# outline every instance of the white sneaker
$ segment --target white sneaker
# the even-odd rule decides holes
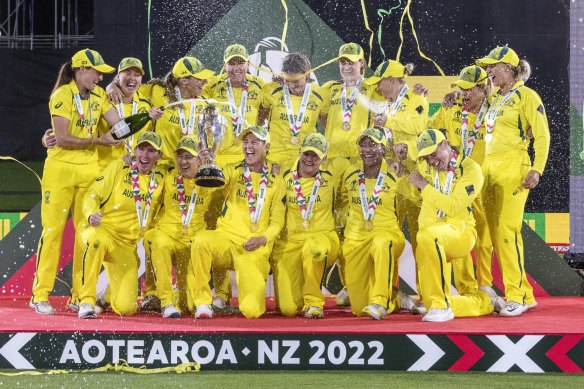
[[[346,288],[347,287],[345,287],[337,293],[336,298],[336,305],[340,307],[346,307],[350,306],[350,303],[349,294]]]
[[[402,290],[398,290],[397,295],[398,300],[399,298],[400,309],[410,311],[412,311],[418,304],[415,299],[401,291]]]
[[[419,315],[426,315],[427,311],[427,310],[424,304],[420,302],[412,309],[412,314]]]
[[[224,298],[217,296],[213,298],[212,302],[213,308],[215,308],[219,310],[223,310],[227,308],[229,306]]]
[[[78,303],[74,303],[70,302],[68,305],[68,307],[71,311],[76,312],[78,312],[79,308],[79,304]]]
[[[430,308],[430,310],[426,313],[422,319],[422,321],[427,322],[443,322],[448,321],[454,319],[453,311],[449,308],[444,309],[434,308]]]
[[[362,310],[362,315],[365,316],[369,317],[376,320],[381,320],[386,318],[387,316],[387,310],[382,306],[378,304],[371,304],[367,306]]]
[[[195,319],[209,319],[213,317],[213,310],[212,305],[208,304],[204,304],[196,307],[196,311],[194,315]]]
[[[162,317],[165,318],[180,318],[181,316],[180,312],[177,309],[174,305],[168,305],[162,308]]]
[[[488,286],[480,286],[478,290],[482,291],[488,295],[494,308],[494,311],[498,313],[505,309],[506,303],[503,298],[497,295],[497,294],[494,289]]]
[[[56,312],[54,308],[51,305],[49,301],[34,302],[33,304],[32,299],[29,303],[29,307],[33,309],[34,309],[37,314],[50,315],[54,315]]]
[[[157,296],[153,295],[145,295],[140,305],[140,310],[145,311],[149,311],[160,312],[161,308],[161,304],[160,300]]]
[[[538,305],[537,301],[532,302],[534,303],[528,304],[526,305],[527,309],[527,310],[531,310],[536,308]]]
[[[98,298],[95,304],[94,309],[95,313],[98,315],[99,315],[109,307],[109,303],[106,302],[104,297],[103,295],[99,296],[98,294]]]
[[[85,319],[91,319],[96,318],[96,314],[93,305],[86,303],[82,303],[79,305],[78,318]]]
[[[313,319],[320,319],[324,318],[324,316],[323,309],[319,307],[314,306],[310,306],[304,313],[304,317],[306,318]]]
[[[521,304],[517,302],[512,301],[508,301],[505,306],[499,313],[499,315],[507,317],[510,317],[519,316],[525,312],[529,309],[526,305]]]

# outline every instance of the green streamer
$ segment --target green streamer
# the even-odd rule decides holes
[[[382,41],[382,26],[384,19],[385,16],[388,16],[392,14],[392,12],[400,8],[402,4],[401,0],[398,0],[398,4],[395,6],[387,10],[383,9],[379,9],[377,10],[377,14],[381,19],[379,23],[377,35],[379,48],[383,56],[383,61],[387,60],[386,59],[386,54],[384,48],[383,50]]]
[[[151,60],[151,37],[150,18],[151,4],[151,0],[148,0],[147,8],[148,6],[147,15],[148,21],[147,25],[148,31],[148,58],[149,76],[151,80],[153,77],[152,67]]]

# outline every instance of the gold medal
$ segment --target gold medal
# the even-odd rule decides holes
[[[489,133],[485,135],[484,138],[485,142],[487,142],[487,143],[492,141],[492,134]]]
[[[346,131],[349,131],[351,128],[351,126],[349,122],[344,122],[342,126],[342,129]]]
[[[297,145],[299,141],[298,137],[297,136],[293,136],[291,139],[291,144],[293,145]]]
[[[303,228],[305,229],[309,229],[310,225],[309,220],[303,220]]]
[[[364,229],[368,231],[374,230],[373,229],[373,222],[368,220],[367,219],[364,223]]]
[[[259,227],[257,222],[252,222],[250,226],[251,232],[257,232]]]

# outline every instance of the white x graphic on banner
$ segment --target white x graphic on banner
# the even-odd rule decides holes
[[[486,371],[491,372],[507,372],[515,364],[525,372],[538,373],[543,373],[543,370],[531,359],[526,354],[545,336],[541,335],[524,335],[517,343],[513,343],[506,335],[491,335],[486,337],[490,340],[505,354]]]

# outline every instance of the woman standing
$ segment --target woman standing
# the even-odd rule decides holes
[[[104,90],[96,85],[103,79],[103,73],[112,73],[116,69],[104,63],[100,54],[94,50],[84,49],[76,53],[69,62],[62,65],[49,102],[52,125],[56,139],[56,146],[48,149],[44,168],[42,184],[43,198],[41,212],[43,228],[37,252],[36,271],[32,289],[32,297],[29,305],[39,314],[54,314],[55,312],[48,299],[49,295],[53,288],[60,256],[63,230],[70,210],[75,228],[82,219],[81,203],[87,189],[99,174],[98,160],[96,145],[113,146],[118,144],[111,136],[109,132],[99,137],[96,130],[97,124],[102,115],[111,126],[120,120],[117,112],[107,100]],[[73,267],[72,303],[77,302],[79,290],[81,286],[81,247],[77,241],[74,248]]]
[[[538,94],[523,84],[530,76],[530,65],[524,60],[520,60],[514,50],[506,46],[493,49],[487,57],[477,60],[477,65],[485,68],[490,79],[499,90],[491,99],[489,109],[486,115],[486,154],[483,166],[484,183],[483,196],[488,225],[502,273],[507,303],[504,309],[499,313],[503,316],[518,316],[537,305],[524,268],[524,253],[521,232],[524,208],[530,189],[536,188],[547,162],[550,140],[549,128],[544,107]],[[535,159],[532,163],[527,152],[532,138]]]

